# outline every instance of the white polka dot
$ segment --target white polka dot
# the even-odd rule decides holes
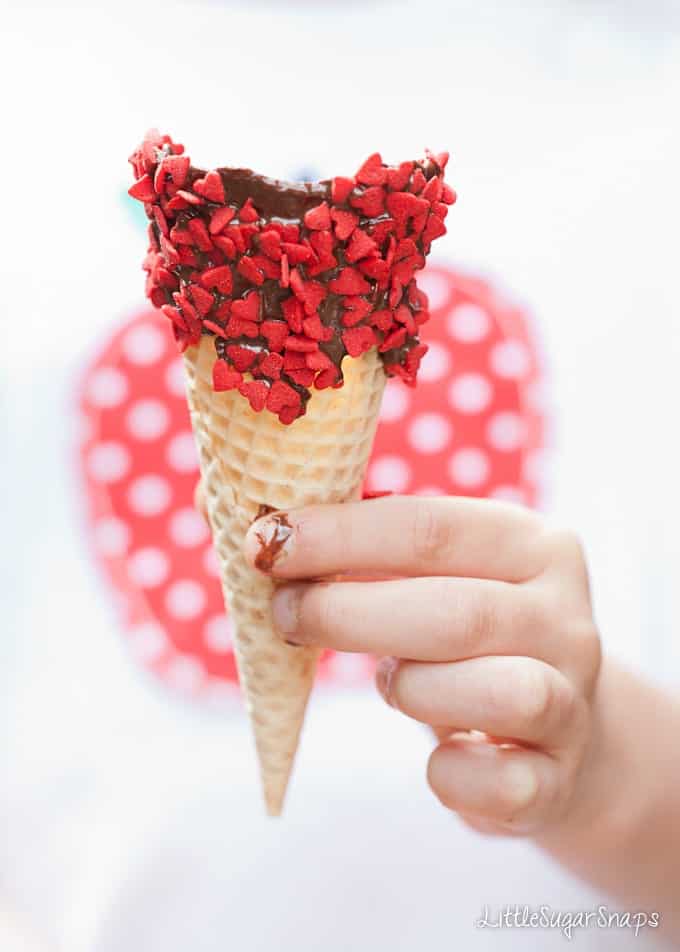
[[[468,414],[474,414],[479,413],[486,409],[492,400],[493,392],[492,386],[488,379],[479,373],[465,373],[457,377],[452,381],[448,391],[449,402],[454,409],[461,413]]]
[[[548,459],[545,451],[538,449],[527,453],[523,463],[523,475],[526,480],[535,486],[539,486],[546,480],[548,473]]]
[[[169,573],[169,560],[163,551],[157,548],[147,547],[138,550],[129,557],[127,564],[128,574],[132,582],[142,588],[153,588],[162,584],[166,579]]]
[[[524,444],[526,437],[526,426],[524,420],[516,413],[508,411],[496,414],[489,420],[486,430],[486,434],[489,444],[495,449],[505,452],[515,451]]]
[[[379,416],[380,422],[387,423],[396,421],[402,419],[407,412],[411,401],[411,396],[407,390],[406,386],[399,380],[388,380],[385,386]]]
[[[185,378],[185,373],[182,358],[172,360],[168,366],[165,375],[165,382],[167,387],[171,394],[178,397],[186,397]]]
[[[161,627],[154,623],[149,622],[137,626],[128,633],[128,646],[136,658],[143,664],[153,663],[166,651],[168,643],[165,633]]]
[[[204,626],[203,633],[205,644],[212,651],[216,653],[230,653],[232,650],[234,633],[232,620],[224,615],[216,615],[209,619]]]
[[[527,407],[538,413],[544,412],[548,407],[548,396],[545,385],[544,380],[535,380],[526,384],[524,388],[524,393]]]
[[[427,295],[429,308],[433,310],[439,309],[447,305],[452,292],[450,280],[443,275],[433,271],[425,271],[418,276],[417,283],[418,288]]]
[[[178,434],[171,439],[167,446],[166,457],[169,464],[172,468],[182,473],[194,471],[198,469],[198,456],[193,434],[189,431]]]
[[[162,477],[154,475],[146,475],[138,478],[130,485],[127,495],[129,504],[136,513],[143,516],[155,516],[164,511],[170,503],[172,492],[169,483]]]
[[[500,485],[494,489],[489,493],[489,497],[497,500],[524,505],[527,505],[527,499],[525,491],[518,487],[510,485]]]
[[[450,335],[459,341],[467,343],[477,342],[483,339],[488,333],[490,329],[490,322],[488,314],[479,306],[468,302],[457,306],[450,315],[447,322],[447,328]]]
[[[128,391],[128,384],[125,375],[117,369],[112,367],[101,367],[92,373],[86,388],[89,400],[96,406],[102,408],[110,408],[121,404],[126,398]]]
[[[128,412],[126,419],[127,428],[133,437],[143,441],[157,439],[165,432],[169,424],[169,414],[166,408],[160,401],[151,399],[137,401]]]
[[[202,666],[198,660],[186,655],[178,655],[165,667],[164,674],[167,682],[175,689],[183,693],[192,694],[198,691],[204,679],[204,672]]]
[[[369,489],[375,491],[384,491],[403,492],[407,487],[411,478],[410,467],[404,458],[392,455],[383,455],[370,464],[368,474]]]
[[[209,529],[203,517],[194,508],[188,507],[177,511],[172,515],[169,525],[169,534],[177,546],[190,548],[199,545],[209,537]]]
[[[207,574],[215,578],[220,578],[220,567],[218,558],[215,550],[212,544],[210,544],[205,551],[202,558],[202,565]]]
[[[122,344],[123,352],[130,362],[140,365],[150,365],[158,361],[164,353],[166,345],[165,335],[159,329],[147,323],[132,328],[125,334]]]
[[[89,453],[87,465],[88,471],[93,479],[99,482],[115,482],[123,478],[130,468],[130,458],[127,449],[122,444],[112,441],[96,444]]]
[[[175,582],[168,588],[165,599],[165,605],[170,615],[179,620],[189,620],[198,616],[203,609],[206,601],[204,590],[200,584],[191,580],[180,580]]]
[[[436,453],[442,451],[452,439],[453,433],[453,428],[450,422],[443,416],[437,413],[423,413],[415,418],[411,423],[408,429],[408,440],[415,450],[421,453]]]
[[[488,477],[490,469],[488,458],[484,452],[475,448],[459,449],[451,458],[449,465],[449,472],[452,480],[460,486],[466,488],[475,488],[484,483]]]
[[[436,341],[428,344],[428,350],[422,359],[418,373],[418,381],[431,382],[443,378],[449,371],[451,364],[451,358],[447,349]]]
[[[130,530],[124,522],[113,516],[99,519],[94,526],[94,533],[95,545],[99,553],[106,557],[120,557],[126,553],[130,542]]]
[[[520,379],[528,373],[530,366],[530,356],[526,347],[521,341],[509,339],[496,344],[491,353],[491,367],[499,377],[511,379]]]
[[[415,495],[422,496],[443,496],[447,494],[443,488],[431,485],[428,485],[417,488],[414,492]]]

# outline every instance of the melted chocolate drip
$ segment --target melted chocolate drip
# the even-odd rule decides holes
[[[293,530],[286,513],[277,512],[273,515],[261,532],[256,532],[256,537],[260,545],[260,550],[257,555],[254,564],[257,569],[264,572],[270,572],[274,564],[279,557],[286,542],[291,535]],[[271,507],[261,504],[257,518],[272,512]]]

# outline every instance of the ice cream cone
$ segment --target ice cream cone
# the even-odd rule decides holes
[[[375,349],[358,359],[344,359],[344,387],[314,392],[305,415],[288,428],[271,414],[254,412],[237,391],[215,392],[212,383],[214,344],[205,336],[198,347],[190,347],[185,353],[188,396],[214,544],[219,560],[223,590],[235,628],[235,652],[242,686],[254,732],[267,811],[271,816],[280,814],[315,673],[318,651],[315,647],[290,647],[274,631],[270,605],[275,583],[248,565],[241,551],[245,534],[264,506],[283,510],[315,503],[344,502],[359,493],[372,445],[385,379],[384,371]]]
[[[424,265],[433,240],[447,232],[443,222],[456,195],[444,181],[447,152],[388,167],[377,152],[370,156],[352,178],[341,176],[315,183],[286,183],[243,169],[224,167],[207,171],[193,166],[180,144],[152,129],[130,159],[137,180],[128,192],[144,204],[149,220],[149,250],[144,262],[148,297],[168,317],[185,360],[191,416],[199,451],[209,517],[220,564],[224,591],[235,626],[237,663],[254,730],[268,812],[277,815],[281,810],[316,666],[317,650],[286,645],[274,632],[271,607],[274,582],[248,565],[241,551],[248,528],[263,511],[345,501],[359,493],[371,449],[386,375],[414,385],[425,347],[418,332],[428,318],[427,301],[414,276]]]

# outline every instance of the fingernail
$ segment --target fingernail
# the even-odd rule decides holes
[[[303,643],[299,638],[296,631],[299,619],[299,602],[303,586],[297,585],[287,585],[278,589],[275,593],[272,600],[272,610],[275,627],[287,643],[298,646]]]
[[[246,557],[259,571],[270,573],[276,563],[290,554],[293,542],[293,529],[285,512],[276,512],[256,521],[250,529],[246,537],[245,548]]]
[[[387,656],[380,659],[376,668],[375,679],[377,689],[385,701],[392,706],[394,706],[391,696],[391,687],[393,676],[399,664],[398,658]]]

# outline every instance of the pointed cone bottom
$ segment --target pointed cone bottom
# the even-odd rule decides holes
[[[271,816],[280,816],[319,655],[318,648],[287,646],[274,631],[270,608],[275,583],[249,566],[241,553],[245,534],[264,506],[285,510],[311,504],[343,502],[359,496],[374,437],[386,375],[375,348],[357,359],[347,358],[343,361],[344,387],[313,392],[305,415],[289,426],[281,424],[273,414],[253,412],[238,391],[214,392],[212,385],[212,370],[215,358],[214,340],[204,336],[198,347],[189,347],[184,356],[192,424],[200,455],[200,464],[215,548],[219,559],[223,590],[235,628],[235,652],[242,687],[254,733],[267,811]]]

